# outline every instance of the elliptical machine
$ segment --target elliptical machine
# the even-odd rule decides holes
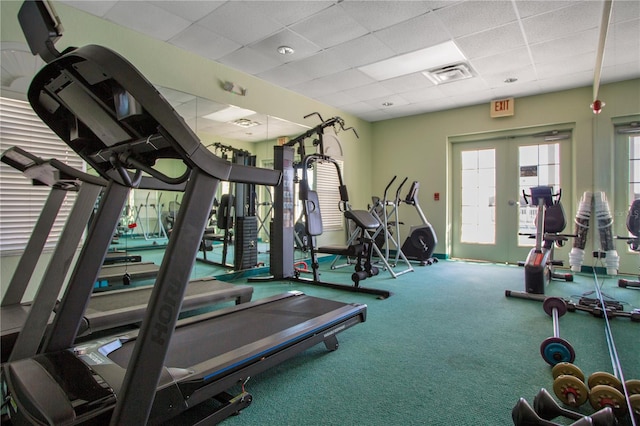
[[[561,201],[561,190],[554,194],[551,186],[539,186],[530,188],[530,196],[523,189],[523,196],[526,203],[537,207],[536,230],[535,234],[520,233],[519,235],[527,235],[536,239],[535,247],[530,252],[524,264],[525,272],[525,289],[527,293],[544,294],[545,285],[552,279],[560,279],[568,282],[573,280],[573,274],[562,274],[554,272],[554,267],[563,265],[562,261],[554,260],[554,246],[561,247],[568,238],[574,236],[560,234],[566,228],[566,220]]]
[[[421,266],[430,265],[439,261],[432,255],[437,244],[437,238],[434,230],[432,226],[428,221],[421,208],[418,199],[419,182],[414,180],[404,201],[404,203],[415,207],[422,222],[421,225],[411,226],[410,233],[403,244],[401,250],[409,260],[419,261]]]

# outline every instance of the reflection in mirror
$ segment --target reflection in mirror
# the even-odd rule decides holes
[[[273,167],[272,148],[281,137],[293,137],[305,132],[308,127],[282,119],[235,106],[224,104],[183,92],[158,86],[160,92],[197,135],[205,146],[216,155],[235,163],[269,168]],[[246,269],[261,265],[269,265],[269,226],[273,206],[272,191],[266,187],[257,187],[221,182],[202,245],[202,250],[198,256],[199,264],[215,265],[234,270]],[[155,247],[162,247],[167,243],[181,202],[182,194],[159,191],[133,190],[130,195],[120,228],[131,240]],[[168,160],[160,167],[173,174],[184,170],[184,165],[175,160]],[[255,241],[256,237],[246,237],[257,232],[257,253],[247,253],[246,246],[255,246],[254,241],[244,241],[243,236]],[[248,260],[235,259],[238,250]],[[254,227],[257,231],[246,231],[243,227]]]

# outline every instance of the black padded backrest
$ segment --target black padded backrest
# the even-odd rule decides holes
[[[640,236],[640,199],[635,199],[631,205],[628,214],[626,224],[628,231],[633,235],[637,237]]]
[[[306,199],[303,202],[306,221],[306,229],[308,234],[312,236],[321,235],[323,231],[322,220],[317,192],[312,190],[308,190]]]
[[[544,233],[561,233],[565,229],[566,225],[566,218],[562,204],[558,202],[547,207],[546,206],[545,214]]]

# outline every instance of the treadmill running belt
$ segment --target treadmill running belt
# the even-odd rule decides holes
[[[344,307],[344,303],[307,296],[288,299],[283,303],[269,304],[238,312],[234,315],[220,317],[215,323],[215,328],[208,320],[182,328],[178,327],[174,332],[165,361],[165,366],[177,368],[188,368],[218,356],[226,354],[234,349],[252,344],[277,332],[284,330],[295,332],[297,326],[306,321]],[[110,359],[121,366],[126,368],[135,344],[135,339],[124,344],[120,348],[108,355]]]

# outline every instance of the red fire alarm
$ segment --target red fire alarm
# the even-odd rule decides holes
[[[602,108],[606,105],[605,102],[596,99],[591,105],[591,108],[594,114],[599,114],[602,110]]]
[[[439,192],[435,192],[434,195],[434,199],[435,201],[439,201],[440,199],[440,194]]]

